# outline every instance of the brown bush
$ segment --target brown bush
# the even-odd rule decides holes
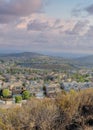
[[[74,92],[76,91],[72,90],[68,93],[68,92],[63,93],[63,91],[61,94],[57,95],[56,99],[48,99],[50,98],[41,99],[41,100],[33,98],[29,100],[26,104],[23,104],[21,108],[17,108],[5,109],[4,110],[0,109],[0,130],[71,130],[87,130],[92,127],[93,127],[91,124],[93,123],[93,117],[92,119],[93,113],[93,89],[86,89],[88,90],[83,90],[79,92]]]

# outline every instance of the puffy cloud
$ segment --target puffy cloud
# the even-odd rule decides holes
[[[55,32],[53,31],[57,32],[55,31],[60,32],[58,31],[62,32],[69,29],[72,29],[76,21],[72,20],[66,20],[68,21],[61,19],[51,18],[46,16],[46,15],[42,13],[43,14],[34,14],[30,16],[30,17],[25,19],[25,20],[21,21],[18,26],[22,26],[24,24],[26,28],[27,25],[27,29],[30,31],[42,31],[40,32],[44,31],[42,32],[46,31],[50,31]],[[25,21],[25,23],[23,22]]]
[[[87,31],[89,27],[88,23],[89,25],[89,21],[87,20],[83,21],[78,21],[74,26],[72,30],[66,30],[65,34],[66,33],[70,35],[84,35]]]
[[[42,13],[40,11],[41,11],[43,3],[41,2],[46,2],[46,1],[50,2],[50,0],[0,0],[0,23],[5,23],[12,22],[9,24],[0,24],[0,49],[4,48],[12,50],[16,50],[29,51],[48,52],[54,53],[59,52],[57,53],[66,52],[81,52],[83,53],[88,52],[88,53],[92,52],[93,48],[93,35],[92,37],[93,31],[93,26],[90,26],[90,24],[88,20],[86,20],[86,18],[82,20],[81,17],[79,20],[75,18],[75,19],[72,18],[68,20],[59,19],[48,17],[46,14]],[[86,11],[92,14],[92,4],[91,6],[86,8]],[[79,8],[73,11],[76,14],[80,14],[81,8]],[[40,12],[39,14],[35,12]],[[15,22],[12,21],[16,20],[15,21]]]
[[[48,52],[54,53],[59,52],[57,53],[66,52],[83,52],[81,53],[88,52],[92,52],[93,46],[93,42],[92,44],[93,38],[92,39],[93,30],[91,25],[89,28],[89,21],[85,20],[86,21],[69,20],[65,20],[53,18],[48,17],[47,15],[43,14],[39,13],[41,14],[31,14],[33,15],[23,17],[15,22],[15,23],[0,25],[0,48],[6,48],[12,50],[18,50],[18,49],[23,51]],[[91,35],[91,38],[88,37]]]
[[[42,0],[8,0],[10,1],[4,0],[0,0],[0,22],[3,23],[9,22],[16,19],[16,18],[21,17],[27,16],[33,13],[33,12],[37,12],[40,11],[43,4]]]
[[[48,23],[46,22],[42,22],[35,20],[33,21],[31,21],[28,25],[28,30],[43,31],[49,29]]]

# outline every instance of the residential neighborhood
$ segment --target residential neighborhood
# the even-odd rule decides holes
[[[26,100],[33,97],[35,98],[42,99],[46,97],[49,98],[54,98],[60,93],[63,91],[69,92],[71,90],[80,91],[80,90],[89,88],[93,87],[93,71],[90,69],[86,69],[72,70],[64,71],[41,69],[35,69],[28,67],[15,66],[14,62],[13,61],[11,65],[11,62],[8,61],[3,63],[1,61],[0,66],[0,104],[14,104],[20,102],[24,102],[25,98],[23,100],[22,95],[24,92],[28,92],[29,94],[29,98],[26,99]],[[9,92],[9,94],[5,97],[4,98],[3,92],[4,90],[8,90]],[[16,97],[20,96],[20,101],[18,101],[17,102]]]

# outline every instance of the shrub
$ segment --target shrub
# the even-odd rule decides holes
[[[2,92],[2,96],[5,98],[9,97],[10,96],[10,92],[9,89],[4,89]]]
[[[15,101],[16,103],[20,103],[22,101],[22,97],[20,96],[15,96]]]
[[[23,100],[28,99],[29,99],[30,95],[30,92],[26,90],[26,91],[23,92],[22,95]]]
[[[2,112],[0,108],[0,129],[5,130],[21,130],[19,129],[25,130],[23,129],[32,130],[74,130],[92,130],[93,128],[93,89],[88,89],[75,92],[77,91],[72,90],[69,92],[64,92],[64,91],[55,98],[57,99],[53,99],[45,98],[41,100],[40,99],[32,98],[25,103],[27,104],[22,104],[22,107],[13,108],[7,109],[2,110]]]

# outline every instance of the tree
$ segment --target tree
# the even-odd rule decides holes
[[[20,103],[22,100],[22,96],[15,96],[15,103]]]
[[[10,96],[10,92],[9,89],[3,89],[2,94],[3,97],[6,98]]]
[[[28,99],[29,99],[30,95],[30,92],[26,90],[22,93],[22,96],[23,100]]]

